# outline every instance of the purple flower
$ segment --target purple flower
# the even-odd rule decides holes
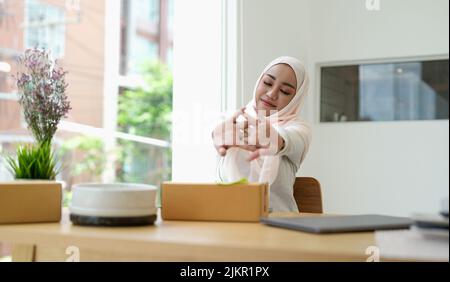
[[[19,102],[23,110],[24,116],[29,128],[38,142],[51,141],[57,129],[58,124],[61,118],[67,117],[67,113],[71,108],[66,93],[67,86],[65,79],[66,72],[51,59],[48,51],[35,48],[26,50],[23,56],[18,59],[19,69],[21,70],[17,73],[16,82],[19,92]]]

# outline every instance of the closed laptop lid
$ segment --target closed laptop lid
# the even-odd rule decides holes
[[[302,217],[267,217],[261,218],[261,222],[268,225],[284,228],[297,230],[314,233],[332,233],[355,232],[394,229],[408,229],[413,223],[411,219],[402,217],[398,217],[379,215],[349,215],[347,216],[324,216]]]

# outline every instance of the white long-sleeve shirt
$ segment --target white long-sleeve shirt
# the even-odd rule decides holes
[[[280,162],[277,176],[274,181],[270,186],[270,211],[294,211],[298,212],[298,207],[293,195],[293,186],[295,181],[296,175],[301,163],[302,156],[305,152],[305,142],[304,137],[295,130],[290,130],[289,127],[284,128],[276,127],[276,129],[285,142],[284,147],[277,155],[280,156]],[[236,168],[239,168],[239,178],[248,178],[250,171],[250,166],[246,158],[250,153],[239,148],[232,148],[229,150],[239,150],[243,151],[235,161]],[[219,158],[217,170],[217,177],[220,182],[232,182],[240,179],[231,179],[225,168],[224,163],[228,161],[226,156]]]

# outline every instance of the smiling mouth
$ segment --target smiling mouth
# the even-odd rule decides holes
[[[275,107],[277,106],[273,104],[266,100],[262,98],[260,99],[263,103],[264,104],[269,107]]]

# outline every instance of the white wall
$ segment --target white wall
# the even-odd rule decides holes
[[[290,55],[298,57],[307,64],[313,83],[303,114],[313,125],[313,143],[309,154],[298,174],[317,177],[322,183],[325,211],[332,213],[379,213],[401,215],[408,215],[414,212],[434,212],[438,210],[440,198],[448,196],[449,178],[448,169],[449,121],[388,122],[333,124],[318,124],[318,91],[315,83],[317,63],[362,60],[381,60],[395,58],[449,54],[449,27],[448,0],[381,0],[381,11],[371,12],[365,10],[365,0],[244,0],[244,85],[246,102],[250,99],[255,80],[267,62],[279,55]]]
[[[415,212],[437,212],[439,201],[444,195],[448,195],[448,146],[449,142],[448,127],[448,121],[428,122],[415,122],[358,123],[346,124],[326,124],[314,126],[313,145],[300,174],[317,177],[321,181],[323,189],[326,212],[345,213],[376,213],[406,215]]]
[[[304,64],[308,63],[308,47],[310,25],[309,0],[242,0],[243,4],[243,61],[244,69],[243,73],[244,87],[244,99],[247,103],[252,97],[255,84],[261,72],[268,63],[280,55],[288,55],[297,57],[303,60]]]

